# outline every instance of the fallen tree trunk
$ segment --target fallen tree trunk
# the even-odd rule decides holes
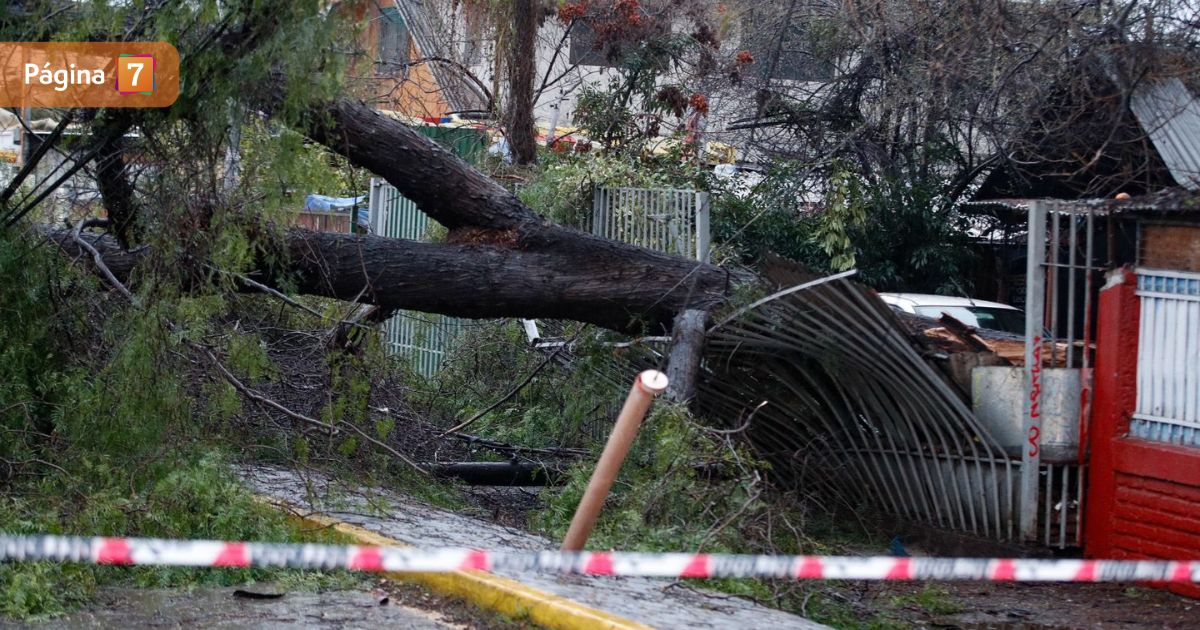
[[[462,462],[460,463],[429,463],[423,465],[437,477],[459,479],[468,485],[479,486],[547,486],[562,485],[563,471],[543,464],[533,463],[491,462]]]
[[[690,309],[710,311],[725,301],[730,287],[727,273],[715,266],[606,239],[554,224],[531,209],[505,188],[426,137],[396,120],[358,101],[343,98],[313,109],[305,133],[356,164],[381,176],[429,216],[450,229],[449,243],[476,245],[475,255],[512,262],[519,259],[530,263],[522,268],[503,265],[506,274],[465,283],[487,295],[496,291],[482,282],[546,283],[543,291],[557,292],[562,305],[530,304],[534,309],[506,302],[493,304],[499,311],[463,313],[460,305],[452,313],[445,304],[428,305],[436,312],[454,315],[552,317],[582,321],[621,331],[669,330],[675,313]],[[421,311],[427,307],[405,306]],[[449,250],[451,257],[462,250]]]
[[[292,230],[285,236],[289,258],[286,269],[260,269],[249,277],[274,288],[286,281],[299,292],[376,305],[388,310],[407,309],[468,318],[519,317],[575,320],[630,334],[656,333],[670,329],[675,313],[690,309],[710,311],[725,301],[730,289],[728,273],[714,266],[595,236],[555,224],[533,211],[508,190],[437,144],[402,123],[358,101],[342,98],[311,109],[303,130],[314,139],[385,179],[423,211],[451,230],[446,243],[434,244],[384,238]],[[115,274],[129,274],[147,252],[142,249],[125,250],[108,237],[89,235],[92,243]],[[63,235],[47,227],[44,231],[69,253],[79,248]],[[120,199],[103,193],[106,208],[120,207]],[[119,186],[106,186],[100,192],[119,190]]]
[[[282,286],[286,279],[300,293],[374,304],[389,309],[408,309],[468,318],[515,317],[568,319],[591,323],[618,331],[639,332],[652,325],[668,327],[675,312],[689,304],[716,304],[722,299],[725,286],[724,272],[704,270],[695,277],[704,286],[700,290],[685,279],[693,264],[635,247],[579,235],[587,245],[530,250],[483,244],[433,244],[371,236],[357,236],[292,229],[285,236],[290,255],[287,269],[263,269],[248,275],[271,288]],[[98,250],[113,274],[127,282],[140,262],[151,254],[148,249],[123,250],[112,236],[87,233],[81,235]],[[68,230],[46,228],[42,231],[70,255],[83,255]]]

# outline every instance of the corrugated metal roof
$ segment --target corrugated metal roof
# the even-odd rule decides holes
[[[1200,102],[1177,77],[1145,83],[1139,86],[1133,91],[1130,107],[1178,184],[1190,190],[1200,190]]]
[[[1025,212],[1034,202],[1041,202],[1047,211],[1060,213],[1081,214],[1091,212],[1099,214],[1123,214],[1127,213],[1160,214],[1200,214],[1200,191],[1171,188],[1151,194],[1125,199],[1084,199],[1074,200],[1007,198],[962,202],[960,206],[970,212],[985,212],[993,210],[1003,210]]]

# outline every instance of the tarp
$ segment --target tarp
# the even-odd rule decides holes
[[[349,197],[335,197],[313,194],[308,194],[305,200],[305,210],[312,212],[347,212],[356,207],[367,204],[367,196]]]

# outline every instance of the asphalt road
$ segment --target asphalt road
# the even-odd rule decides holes
[[[49,628],[75,630],[110,628],[216,628],[225,629],[258,628],[276,630],[307,628],[344,630],[393,628],[419,630],[441,630],[474,627],[447,620],[441,613],[408,605],[385,593],[364,591],[290,592],[273,599],[258,599],[235,595],[233,588],[162,589],[122,588],[102,588],[94,603],[67,616],[36,623],[0,622],[0,628]],[[269,586],[257,585],[244,590],[259,593],[273,593]]]

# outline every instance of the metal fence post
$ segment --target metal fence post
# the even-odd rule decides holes
[[[381,189],[379,179],[371,177],[370,181],[368,202],[369,224],[369,228],[372,234],[382,235],[382,216],[380,199],[379,198]]]
[[[607,219],[604,210],[605,189],[601,186],[594,186],[593,191],[593,204],[592,213],[590,218],[591,222],[590,231],[594,236],[606,237]]]
[[[708,192],[696,192],[696,215],[695,219],[696,237],[696,260],[703,262],[710,262],[710,196]]]
[[[1028,211],[1025,349],[1024,384],[1024,432],[1027,442],[1022,448],[1021,480],[1019,497],[1020,530],[1023,540],[1037,539],[1037,515],[1039,500],[1040,436],[1041,428],[1040,409],[1045,301],[1046,209],[1041,201],[1033,201]]]

